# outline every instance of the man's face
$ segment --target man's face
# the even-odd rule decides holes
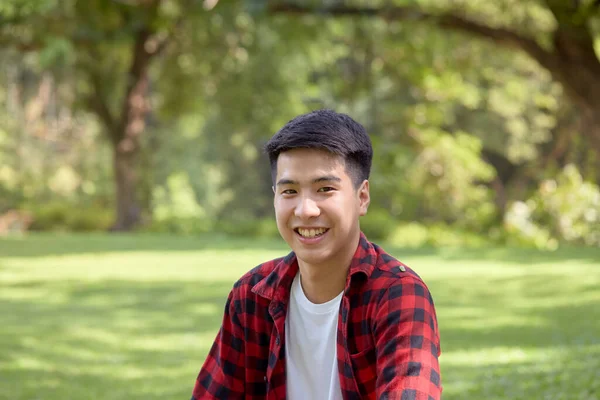
[[[357,190],[354,186],[351,178],[347,173],[343,159],[326,151],[317,149],[294,149],[280,154],[277,161],[277,171],[274,190],[274,204],[278,229],[281,235],[302,262],[311,265],[334,265],[354,254],[360,233],[359,217],[366,214],[370,199],[368,181],[364,181]]]

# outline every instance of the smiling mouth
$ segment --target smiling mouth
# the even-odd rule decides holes
[[[329,229],[325,228],[309,229],[299,228],[295,228],[294,231],[304,238],[314,238],[319,237],[326,233]]]

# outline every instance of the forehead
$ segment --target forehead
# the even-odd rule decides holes
[[[284,177],[289,178],[300,176],[313,177],[327,173],[335,172],[340,178],[347,176],[345,169],[345,163],[342,157],[320,149],[304,149],[294,149],[280,153],[277,162],[277,177],[280,178]]]

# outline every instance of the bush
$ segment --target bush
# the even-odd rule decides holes
[[[274,238],[279,236],[275,220],[274,218],[262,218],[224,219],[217,221],[213,221],[206,218],[192,217],[175,217],[171,216],[166,218],[156,218],[147,226],[141,229],[147,232],[192,235],[211,233],[221,233],[229,236],[253,238]]]
[[[237,220],[229,219],[221,220],[215,224],[215,231],[227,234],[232,236],[249,237],[255,238],[256,237],[265,237],[274,238],[280,236],[277,228],[275,218],[246,218]]]
[[[77,232],[98,231],[105,231],[109,229],[114,220],[114,214],[112,210],[93,206],[83,208],[77,205],[61,202],[42,205],[29,206],[24,208],[32,215],[33,220],[30,229],[34,231],[73,231]]]
[[[439,247],[451,246],[480,247],[491,244],[493,239],[462,229],[443,224],[437,224],[429,226],[413,222],[397,225],[390,236],[388,242],[392,245],[400,247],[406,247],[413,248],[426,246]]]
[[[590,182],[585,182],[577,169],[574,165],[567,165],[557,178],[543,181],[534,195],[526,201],[519,201],[512,204],[505,216],[505,226],[510,235],[508,240],[517,244],[532,244],[540,248],[556,248],[559,242],[596,246],[600,246],[600,189],[597,185]]]
[[[114,212],[110,210],[95,208],[74,209],[67,220],[67,225],[70,231],[78,232],[107,231],[114,222]]]
[[[396,225],[396,222],[392,216],[386,210],[378,208],[371,208],[365,216],[361,217],[360,224],[361,229],[370,240],[387,240],[394,229]]]
[[[212,231],[214,224],[209,220],[205,218],[195,217],[181,217],[171,216],[169,217],[153,219],[151,223],[142,228],[143,231],[157,233],[165,233],[176,234],[191,235],[208,233]]]
[[[405,247],[414,248],[421,247],[427,244],[429,236],[429,232],[427,227],[418,223],[408,223],[404,224],[401,224],[395,227],[388,240],[390,244],[400,247]]]
[[[481,158],[482,144],[479,139],[463,132],[450,133],[433,129],[427,129],[420,132],[420,140],[423,147],[421,152],[409,170],[406,178],[411,183],[412,191],[416,197],[421,199],[421,208],[425,216],[432,220],[439,221],[450,221],[464,229],[479,229],[483,226],[487,227],[494,223],[497,216],[496,208],[493,202],[493,191],[484,183],[492,181],[495,175],[495,170]]]
[[[486,237],[480,234],[472,232],[468,230],[457,228],[444,224],[436,224],[428,228],[429,235],[427,243],[432,246],[450,246],[475,247],[482,247],[491,244],[493,240],[491,237]]]

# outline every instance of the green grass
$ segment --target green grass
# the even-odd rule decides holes
[[[69,399],[189,399],[197,373],[218,329],[225,297],[234,281],[244,272],[261,261],[284,254],[287,248],[278,241],[152,236],[113,236],[101,235],[69,236],[37,235],[22,239],[0,239],[0,400]],[[385,249],[414,268],[427,281],[436,302],[442,341],[442,374],[445,399],[600,399],[600,249],[570,249],[549,253],[510,249]]]

